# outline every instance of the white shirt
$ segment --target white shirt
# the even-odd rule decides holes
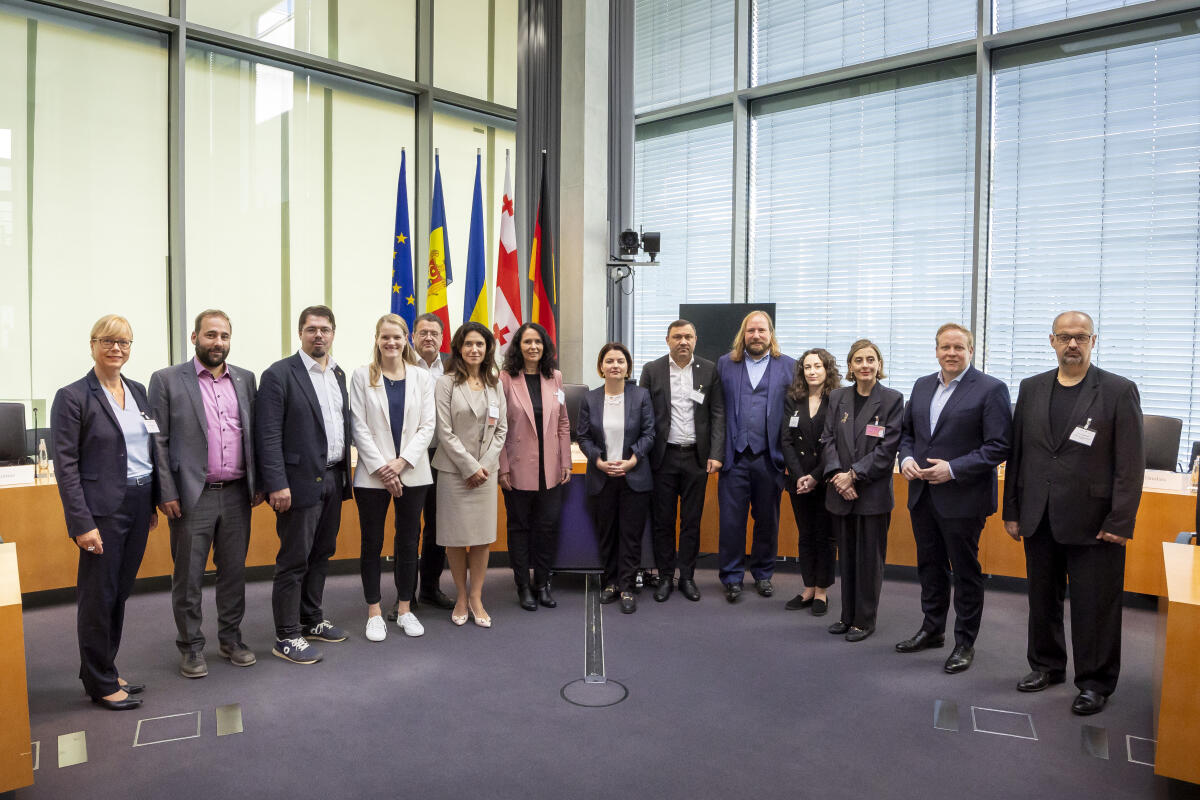
[[[439,377],[445,374],[444,369],[443,362],[440,355],[436,356],[432,365],[428,364],[419,354],[416,361],[418,366],[425,369],[431,373],[435,381]]]
[[[335,372],[335,363],[332,356],[328,357],[324,371],[317,362],[302,350],[298,351],[307,371],[320,406],[327,440],[327,449],[326,464],[332,464],[342,461],[345,454],[343,403],[339,384]]]
[[[679,367],[673,359],[668,356],[670,382],[669,386],[671,410],[670,428],[667,440],[670,444],[685,446],[694,445],[696,441],[693,403],[691,396],[693,389],[693,371],[695,364],[694,358],[684,367]]]
[[[607,461],[613,461],[623,460],[623,451],[625,424],[625,415],[624,392],[620,395],[614,396],[604,395],[604,403],[602,425],[605,437]]]

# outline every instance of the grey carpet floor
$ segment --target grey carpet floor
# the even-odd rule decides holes
[[[149,684],[141,710],[115,714],[86,701],[78,683],[73,605],[32,608],[24,613],[33,732],[40,754],[35,786],[16,792],[17,798],[392,797],[449,798],[931,798],[1135,798],[1196,796],[1191,788],[1155,777],[1152,768],[1128,759],[1152,760],[1152,675],[1157,617],[1147,608],[1125,610],[1122,683],[1104,713],[1085,719],[1070,715],[1071,684],[1024,696],[1013,689],[1024,671],[1025,598],[1018,592],[990,588],[975,665],[966,673],[949,677],[940,670],[948,649],[901,656],[892,647],[920,626],[919,589],[913,581],[892,577],[885,583],[878,631],[856,645],[824,632],[837,613],[836,590],[828,617],[784,611],[783,604],[800,586],[797,575],[780,574],[771,600],[747,592],[736,606],[725,603],[712,570],[697,573],[704,599],[694,604],[677,595],[658,605],[644,592],[638,613],[625,617],[608,605],[603,614],[607,676],[628,688],[628,699],[607,708],[585,708],[564,701],[561,689],[584,675],[585,585],[580,575],[557,578],[558,609],[527,613],[518,608],[507,569],[491,569],[484,597],[495,628],[454,627],[445,612],[421,609],[426,636],[410,640],[391,625],[386,642],[370,644],[361,634],[366,615],[356,574],[329,577],[325,613],[353,634],[345,644],[323,644],[326,660],[314,666],[295,666],[271,657],[270,582],[250,584],[244,637],[260,658],[253,668],[234,668],[216,654],[212,588],[204,590],[210,676],[192,681],[179,676],[168,592],[132,596],[119,663],[124,677]],[[59,767],[58,736],[79,731],[86,732],[87,763]],[[216,708],[238,703],[245,731],[217,737]],[[934,728],[937,701],[957,711],[957,731]],[[1086,733],[1109,746],[1106,760],[1085,749],[1085,724],[1103,729]],[[134,747],[133,743],[195,734],[199,712],[199,736]]]

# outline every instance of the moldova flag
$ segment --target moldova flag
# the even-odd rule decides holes
[[[451,263],[440,172],[440,157],[435,153],[435,176],[430,226],[428,274],[426,306],[427,311],[436,314],[443,322],[443,336],[441,352],[449,354],[451,335],[447,302],[447,287],[452,281]]]
[[[481,155],[477,150],[477,160],[471,211],[467,262],[466,285],[463,309],[463,322],[474,321],[490,328],[486,272],[486,259],[481,182]]]
[[[416,313],[415,283],[412,266],[408,203],[406,183],[406,156],[403,148],[398,182],[394,232],[390,310],[404,319],[410,333],[413,329]]]

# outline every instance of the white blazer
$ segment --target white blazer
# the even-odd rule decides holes
[[[354,476],[354,487],[385,488],[373,473],[397,455],[413,465],[400,476],[403,485],[418,486],[431,484],[433,480],[429,462],[428,451],[436,429],[436,411],[434,401],[434,380],[426,370],[406,363],[405,404],[401,436],[401,453],[395,453],[390,418],[390,408],[382,378],[378,386],[369,386],[369,367],[364,365],[354,371],[350,386],[351,426],[354,442],[358,452],[358,461]]]

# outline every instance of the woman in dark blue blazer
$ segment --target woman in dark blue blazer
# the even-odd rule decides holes
[[[611,341],[600,350],[597,367],[605,385],[587,393],[581,406],[577,428],[578,442],[587,459],[586,483],[590,509],[595,523],[601,559],[604,563],[603,590],[600,602],[606,604],[616,600],[619,592],[622,614],[636,612],[635,579],[641,560],[641,544],[649,508],[652,485],[649,456],[654,440],[654,418],[649,391],[632,383],[632,360],[626,346]],[[619,452],[610,442],[622,441]]]
[[[109,314],[94,323],[90,341],[94,368],[83,378],[59,390],[52,404],[51,421],[56,477],[68,531],[80,550],[77,583],[77,629],[81,661],[80,678],[92,701],[113,711],[140,707],[143,686],[120,679],[115,661],[121,638],[125,605],[141,563],[149,532],[157,525],[157,485],[151,456],[157,429],[144,386],[121,376],[121,369],[131,356],[132,330],[126,318]]]
[[[851,346],[847,360],[848,376],[855,384],[832,391],[822,439],[824,450],[824,474],[827,481],[826,507],[833,516],[841,567],[841,619],[828,627],[830,634],[844,635],[848,642],[858,642],[873,634],[882,582],[889,522],[893,504],[893,470],[899,444],[903,405],[901,392],[882,386],[878,381],[885,377],[882,354],[873,342],[862,338]]]

